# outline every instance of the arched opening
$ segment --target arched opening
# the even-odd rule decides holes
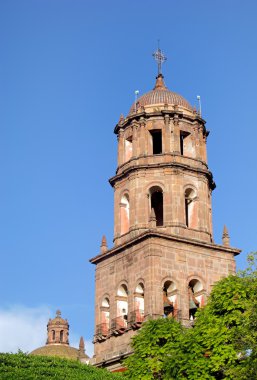
[[[113,320],[112,321],[112,329],[116,330],[116,332],[121,333],[123,333],[127,327],[128,311],[128,290],[126,285],[125,284],[121,284],[118,289],[116,298],[117,302],[117,317]]]
[[[144,319],[144,285],[141,281],[137,286],[135,290],[134,297],[134,303],[135,307],[134,311],[131,312],[130,321],[133,325],[134,323],[134,327],[140,327],[140,326]]]
[[[187,227],[192,228],[196,228],[197,226],[197,216],[196,197],[196,192],[192,188],[188,188],[185,192],[185,222]]]
[[[150,189],[150,197],[151,197],[150,201],[151,201],[150,205],[151,209],[154,209],[156,220],[156,226],[163,226],[163,192],[161,188],[157,186]]]
[[[188,287],[189,309],[189,317],[190,321],[195,319],[195,315],[198,308],[203,306],[204,305],[204,301],[203,288],[202,283],[197,279],[193,279],[189,282]]]
[[[62,329],[60,332],[60,342],[63,342],[64,336],[64,332]]]
[[[128,194],[126,194],[122,196],[120,206],[120,218],[121,234],[124,234],[128,232],[129,231],[130,223],[130,211],[129,198]]]
[[[103,336],[107,336],[108,334],[109,329],[110,325],[110,305],[109,298],[107,297],[105,297],[102,302],[101,307],[101,324],[98,329],[98,333],[102,335]]]
[[[163,289],[163,315],[170,318],[171,317],[177,317],[178,315],[177,293],[176,285],[173,281],[168,280],[164,282]]]
[[[52,340],[55,341],[55,330],[52,330]]]
[[[131,136],[125,140],[125,162],[129,160],[132,156],[132,136]]]

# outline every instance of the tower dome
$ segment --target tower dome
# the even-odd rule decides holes
[[[48,356],[55,356],[68,359],[79,360],[88,364],[89,358],[85,353],[85,348],[84,341],[83,337],[80,338],[79,349],[70,346],[68,336],[69,338],[69,324],[67,319],[62,319],[60,310],[57,310],[55,319],[49,319],[47,326],[47,340],[46,345],[41,347],[37,348],[30,353],[31,355]]]
[[[178,94],[170,90],[165,86],[163,74],[159,74],[156,78],[156,83],[154,89],[144,94],[134,103],[130,109],[129,116],[137,112],[142,108],[150,108],[153,106],[162,105],[175,106],[182,107],[192,112],[193,112],[193,108],[190,104],[185,98]]]

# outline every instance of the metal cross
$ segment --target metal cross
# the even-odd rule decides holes
[[[161,71],[162,68],[162,64],[167,60],[167,58],[164,54],[159,47],[159,41],[158,43],[158,48],[152,55],[157,62],[158,66],[158,76],[163,73]]]

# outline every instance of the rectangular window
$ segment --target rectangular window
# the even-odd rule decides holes
[[[162,153],[162,134],[161,130],[154,130],[150,132],[152,137],[152,141],[153,155],[160,154]]]
[[[186,226],[189,227],[189,202],[188,198],[185,198],[185,216]]]
[[[180,131],[180,154],[183,155],[184,155],[187,149],[187,138],[190,134],[190,133],[182,131]]]

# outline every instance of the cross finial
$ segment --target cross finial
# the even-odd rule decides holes
[[[162,75],[162,65],[167,59],[167,58],[161,50],[159,46],[159,39],[158,42],[158,47],[157,49],[152,55],[156,61],[158,66],[158,77],[161,73]]]
[[[56,312],[56,317],[60,317],[61,316],[61,312],[62,311],[58,310]]]

